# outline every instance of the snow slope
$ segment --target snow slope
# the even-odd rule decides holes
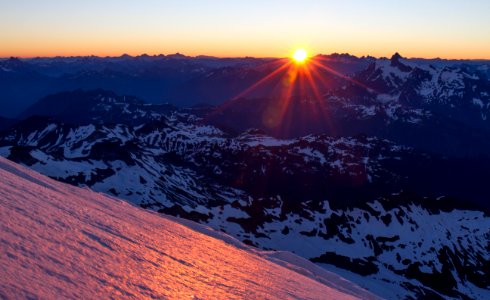
[[[228,236],[192,222],[171,218],[137,208],[127,203],[98,193],[57,182],[4,159],[0,158],[0,253],[0,298],[75,298],[96,299],[112,297],[117,298],[234,299],[238,298],[261,299],[365,299],[377,298],[335,274],[317,269],[307,261],[288,253],[280,252],[256,252]]]

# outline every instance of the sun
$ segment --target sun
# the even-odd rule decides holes
[[[295,62],[300,64],[305,62],[308,57],[306,50],[302,49],[297,49],[294,53],[292,57]]]

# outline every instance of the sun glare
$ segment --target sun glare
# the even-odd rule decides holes
[[[306,50],[302,49],[297,49],[294,53],[292,57],[296,63],[304,63],[306,60],[308,56]]]

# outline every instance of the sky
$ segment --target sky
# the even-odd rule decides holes
[[[282,57],[289,56],[297,48],[305,48],[310,54],[347,53],[355,55],[389,56],[398,51],[405,57],[490,59],[490,0],[295,0],[72,0],[0,0],[0,57],[67,56],[87,55],[116,56],[126,53],[132,55],[182,53],[188,55]]]

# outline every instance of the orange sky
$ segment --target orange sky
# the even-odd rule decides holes
[[[345,52],[356,55],[390,56],[397,51],[408,57],[475,59],[490,59],[490,1],[478,0],[464,2],[455,0],[411,1],[395,1],[383,0],[363,1],[347,0],[343,1],[315,0],[304,1],[276,0],[263,1],[255,0],[243,1],[207,0],[198,1],[184,0],[177,1],[85,0],[62,1],[58,0],[35,1],[31,0],[16,0],[3,4],[0,13],[0,57],[67,56],[89,55],[116,56],[126,53],[131,55],[150,54],[169,54],[178,52],[188,55],[288,57],[294,49],[300,47],[306,48],[312,55],[320,53]]]

